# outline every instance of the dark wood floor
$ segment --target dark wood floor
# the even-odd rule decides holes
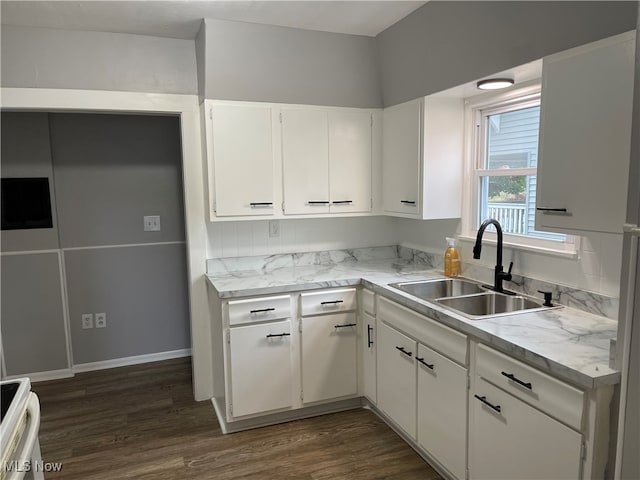
[[[47,474],[47,480],[61,479],[108,480],[129,478],[162,480],[169,479],[307,479],[381,479],[424,480],[439,479],[439,475],[377,417],[369,411],[360,409],[222,436],[210,402],[195,402],[192,395],[190,359],[178,359],[149,364],[78,374],[74,378],[33,384],[33,389],[40,397],[42,415],[40,438],[43,460],[47,462],[63,462],[62,472]]]

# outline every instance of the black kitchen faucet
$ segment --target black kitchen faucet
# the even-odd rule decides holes
[[[502,264],[503,244],[503,234],[501,226],[497,220],[491,218],[484,221],[481,225],[478,231],[476,241],[473,250],[473,255],[474,259],[480,259],[482,244],[482,238],[485,230],[491,223],[495,226],[497,234],[497,247],[496,264],[494,274],[494,286],[491,288],[495,291],[503,293],[512,293],[503,289],[502,283],[504,280],[511,281],[512,277],[511,273],[514,262],[510,262],[508,272],[504,273]]]

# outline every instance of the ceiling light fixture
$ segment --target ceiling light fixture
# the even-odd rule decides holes
[[[493,90],[505,88],[512,86],[514,84],[514,80],[509,78],[495,78],[491,79],[487,79],[483,80],[477,82],[477,88],[483,90]]]

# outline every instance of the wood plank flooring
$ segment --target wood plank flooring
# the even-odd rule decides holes
[[[35,383],[32,388],[40,398],[42,416],[40,434],[41,448],[44,462],[63,462],[61,473],[47,473],[46,480],[108,480],[133,478],[142,480],[229,479],[289,479],[312,480],[337,479],[377,479],[430,480],[440,479],[439,475],[373,413],[360,409],[226,435],[221,434],[211,402],[195,402],[192,395],[190,358],[79,374],[69,379]]]

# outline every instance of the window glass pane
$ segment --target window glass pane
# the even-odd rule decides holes
[[[485,162],[484,168],[493,169],[516,168],[531,168],[537,166],[538,135],[539,128],[540,106],[526,108],[487,116],[486,120],[487,136]]]
[[[478,225],[487,218],[495,218],[501,225],[504,233],[537,237],[553,240],[565,241],[566,235],[535,231],[535,211],[536,175],[526,175],[524,176],[480,176],[479,218]]]

